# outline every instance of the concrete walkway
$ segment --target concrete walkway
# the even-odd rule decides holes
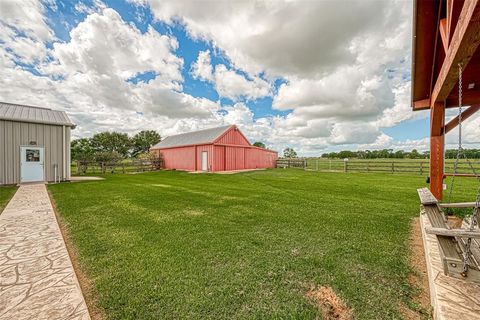
[[[90,319],[88,311],[52,207],[45,185],[41,184],[21,186],[0,216],[0,320],[9,319],[65,319],[86,320]]]

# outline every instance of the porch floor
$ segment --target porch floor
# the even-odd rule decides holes
[[[468,281],[451,277],[444,275],[438,244],[435,235],[425,233],[425,227],[430,226],[430,223],[426,214],[420,214],[420,219],[426,259],[429,282],[431,301],[433,311],[434,319],[439,320],[461,319],[466,320],[475,320],[480,319],[480,284],[476,284]]]

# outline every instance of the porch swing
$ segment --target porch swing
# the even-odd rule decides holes
[[[445,275],[468,280],[473,282],[480,283],[480,239],[479,222],[480,200],[480,177],[477,173],[471,161],[467,158],[462,146],[462,64],[458,64],[459,74],[459,102],[458,129],[459,133],[457,154],[455,160],[453,173],[449,175],[453,178],[452,179],[449,190],[448,203],[441,204],[433,195],[428,188],[417,189],[423,209],[423,213],[427,215],[432,227],[426,227],[426,233],[435,235],[437,239],[443,268]],[[465,203],[451,203],[452,195],[455,184],[455,177],[465,175],[458,172],[458,166],[461,159],[465,159],[479,183],[475,202]],[[445,208],[473,208],[472,213],[465,221],[466,228],[453,228],[448,224],[448,220],[443,210]]]

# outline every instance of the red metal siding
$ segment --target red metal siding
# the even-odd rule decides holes
[[[278,157],[277,153],[272,151],[256,148],[249,148],[245,150],[245,159],[246,169],[267,168],[274,168],[276,164],[276,161]]]
[[[224,171],[225,169],[225,151],[226,147],[224,146],[214,146],[214,154],[213,171]]]
[[[195,170],[195,147],[193,146],[191,147],[182,147],[167,149],[161,149],[160,152],[162,153],[164,161],[164,165],[166,169],[175,169],[193,171]]]
[[[243,147],[238,147],[234,146],[234,147],[227,146],[225,149],[225,166],[226,170],[241,170],[245,169],[245,148]]]
[[[241,145],[248,146],[250,145],[250,144],[240,132],[237,128],[232,128],[234,129],[231,129],[223,136],[217,141],[214,143],[217,144]]]

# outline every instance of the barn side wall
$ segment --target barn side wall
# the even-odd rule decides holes
[[[21,170],[20,159],[20,146],[29,146],[31,142],[36,142],[35,146],[44,147],[44,175],[46,181],[55,181],[54,164],[58,164],[58,170],[57,175],[59,180],[70,180],[70,143],[71,127],[65,127],[65,140],[63,137],[63,126],[55,125],[30,123],[2,120],[0,120],[0,184],[16,184],[20,183]]]
[[[214,146],[214,157],[213,170],[216,171],[225,171],[225,151],[226,147],[224,146]]]
[[[187,147],[180,147],[168,149],[158,149],[154,152],[159,152],[163,155],[164,165],[165,169],[173,169],[193,171],[195,170],[195,146],[191,146]]]
[[[250,144],[240,132],[237,127],[233,129],[229,130],[220,138],[220,139],[215,142],[215,144],[221,144],[238,145],[249,146]]]
[[[225,151],[225,170],[229,171],[230,170],[241,170],[245,169],[245,148],[242,147],[226,146]]]
[[[245,153],[245,157],[246,169],[267,168],[273,168],[276,166],[276,162],[278,155],[276,152],[254,148],[247,148]]]

